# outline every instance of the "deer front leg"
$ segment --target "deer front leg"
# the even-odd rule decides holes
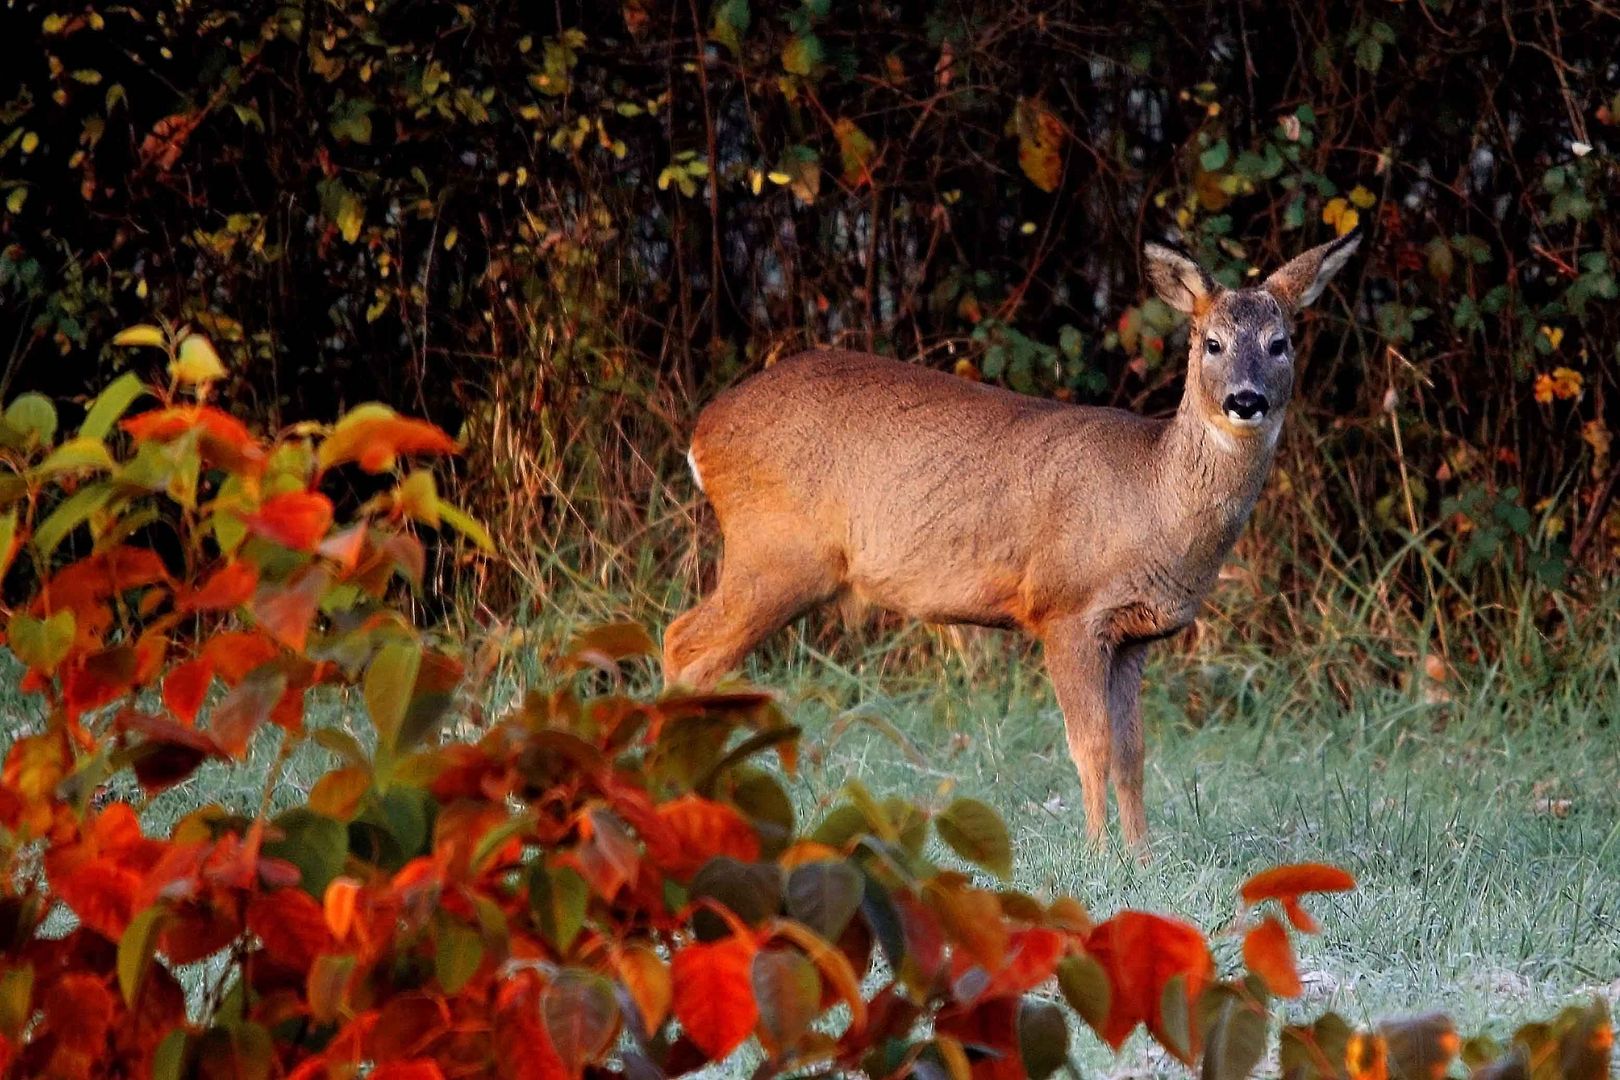
[[[1042,636],[1048,670],[1065,724],[1069,750],[1080,777],[1085,808],[1088,838],[1095,844],[1103,843],[1107,824],[1107,788],[1110,766],[1112,737],[1109,712],[1109,676],[1113,658],[1109,646],[1083,618],[1069,618],[1047,625]]]
[[[1139,705],[1139,693],[1148,647],[1144,642],[1120,646],[1113,655],[1108,687],[1108,706],[1113,736],[1113,778],[1124,838],[1131,847],[1139,852],[1146,851],[1147,828],[1143,798],[1145,747]]]

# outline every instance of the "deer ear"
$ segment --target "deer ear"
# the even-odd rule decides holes
[[[1360,243],[1361,233],[1356,231],[1304,252],[1270,275],[1262,286],[1270,292],[1289,310],[1297,311],[1311,304],[1319,297],[1329,281],[1346,263]]]
[[[1207,307],[1218,286],[1197,262],[1183,252],[1155,242],[1148,242],[1144,248],[1147,273],[1159,297],[1172,308],[1188,314]]]

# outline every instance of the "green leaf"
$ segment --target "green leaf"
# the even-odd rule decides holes
[[[151,1068],[151,1080],[184,1080],[189,1065],[191,1034],[183,1028],[177,1028],[170,1031],[154,1051]]]
[[[1075,955],[1064,958],[1058,965],[1057,972],[1059,987],[1066,1001],[1093,1030],[1100,1032],[1108,1019],[1112,993],[1107,973],[1097,961],[1088,955]]]
[[[154,904],[141,911],[129,924],[119,942],[116,962],[118,981],[126,1005],[133,1008],[156,949],[158,937],[168,912],[162,904]]]
[[[422,659],[421,647],[416,641],[390,641],[379,649],[368,668],[364,679],[363,694],[371,720],[377,732],[379,752],[395,750],[401,725],[405,717]]]
[[[1005,825],[995,811],[980,801],[968,798],[954,800],[935,820],[935,826],[941,838],[961,857],[992,872],[1003,879],[1010,877],[1012,869],[1012,851],[1010,838]]]
[[[117,465],[101,439],[82,436],[64,442],[53,451],[32,471],[35,476],[41,478],[50,478],[66,473],[89,470],[96,471],[112,471]]]
[[[104,440],[110,433],[114,425],[124,414],[135,400],[147,392],[145,385],[133,372],[126,372],[103,389],[89,407],[84,421],[79,430],[79,437],[100,440]]]
[[[821,979],[814,965],[796,950],[773,948],[759,951],[752,961],[751,982],[768,1048],[774,1056],[781,1056],[796,1046],[820,1011]]]
[[[1230,147],[1226,139],[1222,138],[1204,150],[1200,155],[1199,161],[1203,169],[1208,172],[1218,171],[1226,165],[1230,158]]]
[[[47,559],[70,533],[108,503],[114,497],[114,489],[108,483],[97,483],[82,487],[57,506],[36,529],[33,541],[42,558]]]
[[[1247,1080],[1264,1056],[1268,1021],[1266,1011],[1243,999],[1238,993],[1224,986],[1216,986],[1205,992],[1199,1003],[1199,1013],[1203,1017],[1204,1045],[1200,1076],[1202,1080]]]
[[[529,878],[529,898],[530,908],[542,936],[561,953],[566,953],[583,928],[589,892],[588,884],[578,873],[567,867],[550,868],[537,861],[533,866]]]
[[[1030,997],[1020,1000],[1017,1024],[1020,1053],[1029,1080],[1044,1080],[1066,1064],[1068,1056],[1069,1034],[1063,1011],[1052,1002]]]
[[[57,429],[58,421],[55,406],[47,396],[34,392],[28,392],[20,395],[7,406],[3,415],[5,441],[23,450],[50,443]]]
[[[0,516],[0,583],[4,578],[11,566],[18,522],[18,511],[14,508]]]
[[[299,886],[316,898],[322,897],[331,881],[342,873],[349,851],[349,834],[345,824],[303,807],[294,807],[277,816],[271,823],[282,837],[265,842],[263,851],[265,855],[286,860],[298,867],[301,874]]]
[[[0,978],[0,1034],[19,1043],[22,1031],[33,1014],[32,992],[35,979],[33,967],[26,963],[18,963],[7,968]]]
[[[859,871],[845,862],[811,862],[795,867],[788,876],[785,893],[787,913],[829,941],[837,942],[860,905],[864,891],[863,878]]]
[[[1166,1047],[1185,1060],[1190,1058],[1192,1050],[1191,1005],[1187,990],[1187,981],[1184,974],[1179,973],[1169,978],[1160,997],[1160,1013]]]
[[[435,958],[435,975],[442,989],[449,994],[458,993],[476,973],[483,961],[484,951],[482,937],[479,931],[448,918],[441,921],[437,934]]]
[[[437,505],[438,516],[442,522],[449,525],[471,542],[480,550],[491,555],[496,553],[495,544],[487,531],[474,517],[441,498]]]
[[[21,613],[12,615],[7,632],[7,643],[14,654],[30,669],[46,673],[53,672],[66,657],[74,642],[76,630],[75,616],[71,610],[64,609],[43,620]]]

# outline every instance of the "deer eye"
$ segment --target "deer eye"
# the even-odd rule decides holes
[[[1287,347],[1287,339],[1279,337],[1270,342],[1268,352],[1273,357],[1279,357],[1283,355]]]
[[[1213,338],[1208,338],[1205,343],[1205,348],[1206,354],[1213,355],[1219,355],[1222,351],[1222,346],[1220,342]]]

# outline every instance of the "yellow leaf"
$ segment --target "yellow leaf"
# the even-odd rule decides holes
[[[205,383],[224,377],[227,373],[217,353],[208,338],[198,334],[191,334],[180,343],[176,359],[168,366],[170,376],[182,384],[193,385]]]
[[[1547,339],[1551,348],[1556,349],[1560,346],[1564,336],[1564,332],[1562,328],[1543,325],[1540,329],[1541,334]]]
[[[1336,227],[1338,235],[1343,236],[1355,230],[1359,223],[1359,213],[1353,209],[1346,209],[1339,216]]]
[[[28,196],[28,189],[24,186],[17,186],[8,193],[6,200],[6,207],[9,212],[15,214],[20,212]]]
[[[1021,98],[1016,104],[1012,125],[1019,139],[1019,161],[1022,172],[1040,189],[1047,192],[1055,191],[1060,181],[1062,168],[1061,150],[1065,132],[1060,121],[1038,101]]]
[[[21,149],[23,154],[32,154],[37,148],[39,144],[39,137],[37,133],[31,131],[24,134],[21,143]]]
[[[854,121],[840,117],[835,123],[834,127],[842,158],[844,181],[853,187],[871,182],[870,164],[875,150],[873,142]]]
[[[1347,201],[1341,197],[1335,197],[1324,206],[1321,217],[1324,224],[1337,227],[1339,221],[1345,212],[1349,209]]]
[[[1374,205],[1377,197],[1368,189],[1358,183],[1349,194],[1349,202],[1354,206],[1361,209],[1367,209]]]
[[[112,343],[119,346],[141,346],[164,347],[165,338],[161,328],[147,324],[140,324],[123,329],[114,337]]]
[[[1540,374],[1536,379],[1533,390],[1534,398],[1539,404],[1550,404],[1554,398],[1553,380],[1548,374]]]
[[[1580,373],[1567,367],[1557,367],[1552,373],[1551,378],[1553,394],[1560,400],[1571,400],[1579,397],[1583,390],[1584,379]]]

